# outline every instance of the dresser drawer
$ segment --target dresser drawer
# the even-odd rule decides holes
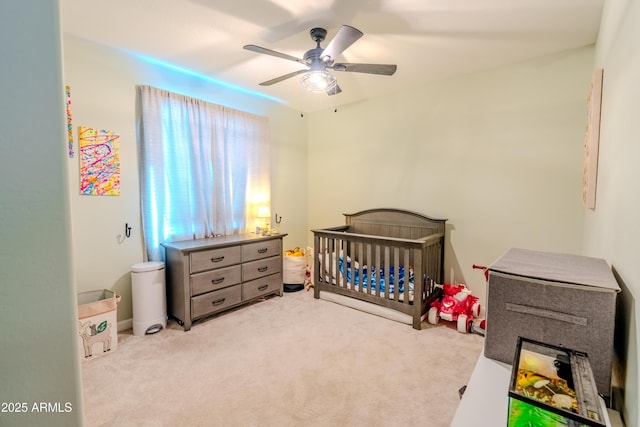
[[[281,239],[276,239],[242,245],[242,258],[243,262],[275,256],[277,255],[281,255],[282,251],[281,246]]]
[[[240,283],[241,281],[241,265],[235,265],[228,267],[222,268],[195,274],[191,276],[190,280],[191,284],[191,296],[193,296],[223,288]]]
[[[195,273],[240,263],[241,261],[241,246],[233,246],[235,247],[230,247],[194,252],[190,254],[190,272]]]
[[[242,284],[242,299],[245,301],[264,295],[277,292],[281,292],[282,288],[282,274],[273,274],[268,276],[253,280]]]
[[[191,298],[191,314],[193,319],[217,312],[241,303],[242,299],[242,285],[237,285],[197,296]]]
[[[269,275],[281,272],[282,257],[278,256],[245,263],[242,266],[242,280],[244,282]]]

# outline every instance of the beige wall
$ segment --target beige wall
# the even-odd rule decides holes
[[[450,79],[395,95],[312,115],[309,122],[309,227],[314,228],[343,224],[342,213],[377,207],[405,208],[440,218],[448,218],[445,280],[466,283],[483,300],[485,293],[484,275],[472,264],[488,265],[509,247],[580,253],[582,247],[583,211],[581,204],[582,142],[585,126],[585,103],[593,60],[593,47],[588,47],[478,74]]]
[[[272,213],[284,218],[278,226],[281,232],[290,234],[284,240],[286,246],[300,246],[306,243],[307,198],[306,147],[306,119],[301,118],[299,113],[274,102],[257,97],[145,61],[132,55],[69,36],[64,37],[64,55],[65,81],[71,88],[75,138],[77,143],[77,126],[81,125],[110,130],[120,135],[121,196],[80,196],[79,191],[79,158],[68,159],[75,266],[79,292],[105,288],[114,290],[123,296],[118,308],[119,321],[132,318],[130,265],[143,261],[141,229],[136,127],[136,84],[147,84],[257,114],[266,115],[270,118],[272,185]],[[132,227],[131,238],[124,238],[125,223]]]
[[[637,303],[640,292],[640,270],[639,265],[640,243],[640,193],[637,188],[640,181],[640,169],[637,164],[640,157],[640,129],[638,125],[640,108],[640,53],[638,41],[640,37],[640,2],[631,0],[606,2],[595,55],[595,66],[604,70],[599,162],[595,211],[585,211],[585,253],[606,259],[612,266],[623,291],[619,296],[618,317],[616,336],[616,352],[623,362],[620,368],[622,379],[614,391],[614,400],[623,400],[622,412],[627,426],[640,426],[638,410],[640,379],[638,372],[638,339],[640,312]]]

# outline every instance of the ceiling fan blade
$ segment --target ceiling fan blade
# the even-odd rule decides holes
[[[269,86],[282,81],[301,74],[308,72],[310,70],[299,70],[294,72],[283,75],[267,81],[261,83],[258,85],[265,86]]]
[[[279,52],[269,49],[254,45],[246,45],[242,47],[245,48],[244,49],[258,53],[265,54],[285,59],[297,62],[302,64],[307,65],[303,59]]]
[[[336,71],[354,72],[363,73],[385,75],[393,75],[397,69],[397,65],[393,64],[372,64],[350,63],[335,63],[331,68]]]
[[[341,88],[336,84],[337,85],[333,88],[327,91],[327,93],[329,96],[336,95],[342,92]]]
[[[363,36],[363,33],[359,30],[353,27],[347,25],[343,25],[335,36],[323,51],[321,55],[322,58],[328,58],[332,61],[345,50],[361,37]]]

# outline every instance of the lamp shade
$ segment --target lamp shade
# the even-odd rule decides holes
[[[324,93],[333,89],[336,85],[336,80],[334,76],[326,70],[322,69],[323,70],[313,70],[308,72],[304,74],[301,80],[302,86],[309,91],[315,93]]]
[[[258,212],[257,216],[260,218],[269,218],[271,215],[269,206],[261,206],[258,208]]]

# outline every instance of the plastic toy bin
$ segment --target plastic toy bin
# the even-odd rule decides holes
[[[117,349],[117,305],[121,298],[118,294],[110,290],[106,289],[80,293],[77,295],[78,307],[78,346],[81,360],[88,359],[108,353]]]

